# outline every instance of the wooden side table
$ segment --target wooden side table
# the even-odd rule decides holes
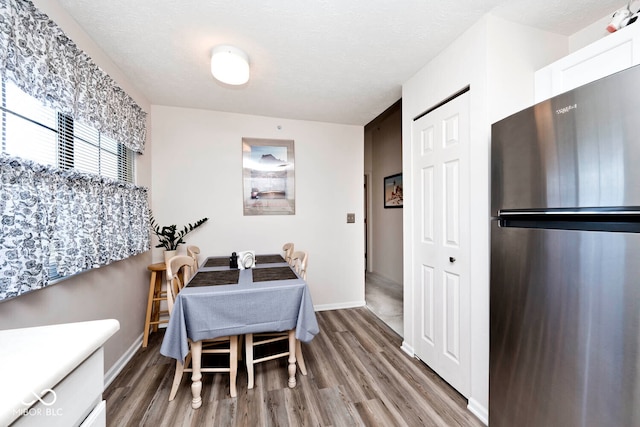
[[[163,262],[149,265],[147,268],[151,272],[147,308],[146,313],[144,334],[142,347],[146,348],[148,344],[148,339],[151,327],[153,328],[153,332],[157,332],[158,324],[167,323],[169,319],[160,319],[161,312],[160,309],[160,302],[165,299],[162,289],[163,278],[166,270],[166,264]]]

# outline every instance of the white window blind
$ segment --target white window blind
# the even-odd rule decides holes
[[[51,165],[66,169],[72,168],[82,172],[99,175],[130,183],[134,182],[134,156],[132,150],[115,140],[104,135],[88,125],[75,121],[70,117],[45,106],[39,101],[22,91],[9,80],[2,82],[2,152],[10,155],[27,159],[43,164]]]

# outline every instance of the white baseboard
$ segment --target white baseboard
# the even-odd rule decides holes
[[[143,339],[143,333],[133,343],[129,348],[116,362],[105,374],[104,379],[104,388],[106,389],[123,369],[141,347]]]
[[[415,357],[415,352],[413,348],[405,341],[403,340],[401,348],[402,352],[403,351],[412,358]]]
[[[314,305],[314,311],[326,311],[331,310],[344,309],[362,307],[366,305],[366,301],[355,301],[353,302],[348,302],[344,303],[334,304]]]
[[[483,423],[488,426],[488,409],[477,401],[472,398],[471,397],[468,401],[467,409],[471,412]]]

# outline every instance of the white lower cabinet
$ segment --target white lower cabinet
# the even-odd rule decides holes
[[[81,425],[86,418],[102,400],[103,382],[103,349],[100,348],[75,369],[65,378],[42,396],[40,400],[27,410],[25,414],[13,423],[17,427],[34,427],[38,426],[57,427],[76,426]]]
[[[81,427],[106,427],[106,401],[102,400],[86,418],[81,425]]]
[[[116,319],[103,320],[0,331],[0,366],[11,367],[3,372],[0,388],[0,426],[23,427],[49,427],[106,426],[106,406],[102,396],[104,388],[104,344],[120,327]]]

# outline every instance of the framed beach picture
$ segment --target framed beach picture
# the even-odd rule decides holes
[[[294,140],[285,140],[250,138],[242,138],[243,169],[243,212],[245,216],[256,215],[295,215],[295,179]]]
[[[403,208],[403,196],[402,173],[392,175],[384,178],[384,208]]]

